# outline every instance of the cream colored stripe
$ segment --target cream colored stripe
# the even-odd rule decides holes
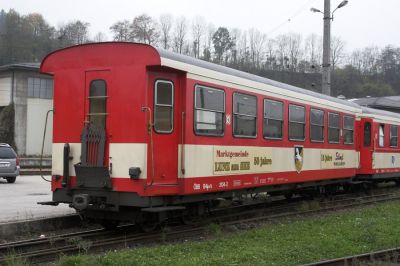
[[[263,166],[265,170],[262,172],[281,172],[296,171],[294,160],[295,153],[294,148],[262,147],[221,146],[203,145],[183,145],[184,156],[183,161],[185,171],[185,175],[178,175],[183,178],[190,178],[206,176],[235,174],[239,173],[243,174],[250,173],[259,173],[261,172],[252,166],[249,171],[241,171],[237,172],[233,171],[222,171],[215,175],[215,162],[230,161],[231,165],[237,163],[236,159],[226,160],[217,160],[215,157],[215,147],[222,151],[229,151],[238,152],[238,149],[243,152],[247,151],[249,155],[245,158],[240,158],[239,161],[254,163],[254,156],[264,159],[267,164],[269,159],[273,160],[270,166]],[[359,164],[359,157],[357,152],[353,150],[317,149],[303,148],[303,165],[301,171],[325,169],[352,168],[358,168]],[[324,154],[324,161],[321,160]],[[265,153],[265,156],[260,155]],[[180,170],[181,165],[178,165]]]
[[[373,155],[373,169],[392,168],[400,168],[400,154],[398,153],[382,153],[374,152]]]
[[[129,178],[129,167],[140,167],[141,171],[140,179],[145,179],[147,176],[147,144],[143,143],[111,143],[110,145],[109,156],[111,157],[110,161],[113,164],[111,177]],[[63,155],[64,143],[53,143],[52,154],[52,175],[63,175]],[[73,165],[80,162],[81,150],[81,143],[69,143],[70,147],[70,154],[73,158],[69,165],[70,166],[69,170],[71,176],[76,176]]]
[[[140,179],[146,179],[147,175],[147,144],[143,143],[110,143],[110,153],[111,161],[113,165],[112,169],[112,177],[129,178],[129,167],[140,167],[141,171]]]
[[[63,157],[64,143],[53,143],[52,148],[52,175],[63,175]],[[80,162],[81,148],[81,143],[69,143],[70,149],[70,155],[72,159],[69,164],[69,172],[71,176],[75,176],[75,170],[73,166],[75,164]]]

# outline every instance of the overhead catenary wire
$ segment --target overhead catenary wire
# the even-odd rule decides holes
[[[308,10],[308,6],[312,4],[315,0],[307,0],[307,2],[299,7],[291,16],[274,28],[271,31],[267,32],[267,35],[269,35],[275,32],[288,23],[289,23],[295,19],[298,16],[306,10]]]

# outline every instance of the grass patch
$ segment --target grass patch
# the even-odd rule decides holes
[[[90,256],[86,255],[69,257],[64,257],[56,264],[62,266],[79,265],[174,265],[276,265],[296,265],[326,259],[373,251],[388,248],[400,246],[400,206],[398,202],[381,204],[363,209],[334,213],[320,217],[312,217],[301,219],[292,219],[277,223],[270,223],[251,230],[230,234],[210,226],[209,230],[213,232],[218,231],[217,238],[201,242],[192,242],[147,248],[147,247],[108,253],[102,256]]]

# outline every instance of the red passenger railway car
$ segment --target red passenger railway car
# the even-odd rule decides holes
[[[357,180],[380,181],[384,181],[393,180],[399,183],[400,169],[400,148],[398,142],[400,119],[400,114],[364,107],[362,107],[362,114],[360,115],[359,134],[360,167],[357,173]]]
[[[133,221],[140,222],[156,213],[196,213],[202,211],[205,202],[215,199],[256,192],[287,193],[310,189],[348,184],[358,176],[361,181],[381,177],[395,178],[400,168],[397,138],[400,116],[386,112],[381,113],[362,108],[356,104],[196,59],[141,44],[112,42],[81,45],[59,50],[47,56],[42,63],[40,72],[54,75],[53,161],[52,178],[53,203],[68,203],[87,217],[102,220]],[[384,146],[378,148],[376,140],[384,123]]]

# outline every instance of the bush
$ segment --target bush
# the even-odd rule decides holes
[[[16,147],[14,139],[15,117],[14,106],[12,102],[11,104],[3,108],[0,112],[0,143],[7,143],[9,144],[16,149]]]

